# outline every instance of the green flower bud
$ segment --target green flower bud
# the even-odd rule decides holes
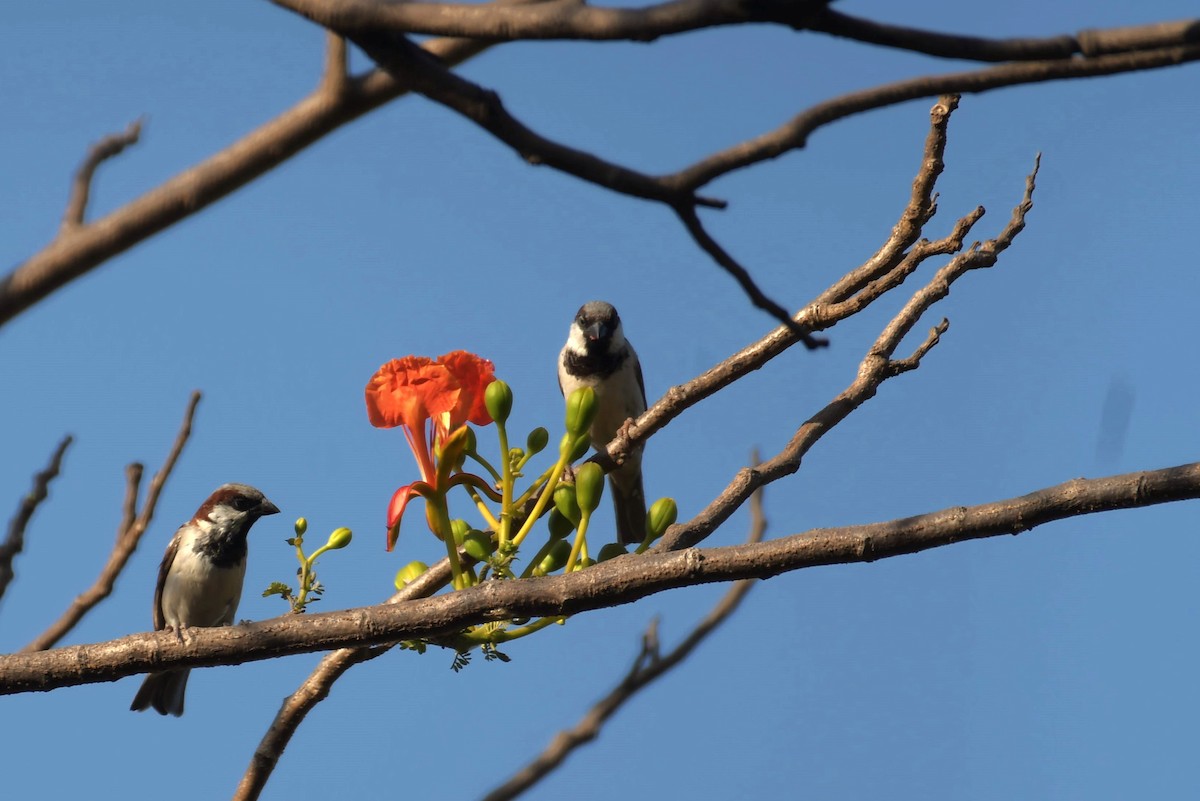
[[[667,528],[677,520],[678,510],[676,503],[672,498],[664,497],[655,502],[648,511],[646,526],[650,541],[656,540],[663,535]]]
[[[306,533],[308,524],[307,519],[302,516],[295,521],[294,528],[296,534],[301,537]]]
[[[502,425],[506,422],[511,412],[513,400],[513,394],[507,383],[501,380],[494,380],[486,388],[484,398],[486,407],[493,420]]]
[[[568,536],[575,529],[575,525],[556,508],[553,508],[549,514],[548,523],[549,532],[552,539],[562,539]]]
[[[478,561],[485,561],[490,557],[492,550],[491,536],[481,531],[475,530],[470,530],[463,538],[462,546],[467,554],[474,559]]]
[[[474,430],[468,427],[465,436],[464,452],[472,454],[477,453],[477,440]]]
[[[619,555],[624,555],[628,552],[625,547],[618,543],[608,543],[601,548],[598,557],[598,562],[604,562]]]
[[[597,405],[594,391],[589,387],[581,387],[573,392],[567,400],[565,422],[567,431],[577,436],[588,432],[595,417]]]
[[[339,549],[343,548],[350,544],[352,537],[352,530],[343,526],[331,533],[325,547],[330,550]]]
[[[549,433],[545,427],[539,427],[531,431],[527,439],[526,448],[529,454],[537,454],[547,446],[549,438]]]
[[[428,570],[428,565],[420,561],[412,561],[397,572],[395,579],[395,587],[399,590],[416,579]]]
[[[571,549],[571,544],[564,540],[558,540],[549,545],[545,554],[535,567],[531,575],[544,576],[561,568],[566,562],[570,555]]]
[[[588,435],[584,434],[580,435],[575,435],[568,433],[565,434],[560,442],[560,455],[565,457],[568,462],[573,462],[579,459],[587,450],[590,443]]]
[[[555,490],[553,498],[556,510],[575,526],[578,526],[581,516],[581,512],[577,499],[574,485],[566,484],[560,484]]]
[[[575,571],[581,570],[592,566],[596,564],[596,560],[589,557],[581,558],[576,565]]]
[[[465,537],[471,529],[470,525],[465,520],[459,519],[455,519],[451,521],[451,530],[455,544],[461,546]]]
[[[576,496],[580,509],[590,514],[598,507],[604,486],[604,474],[601,468],[595,462],[590,462],[581,466],[575,473],[576,485]]]

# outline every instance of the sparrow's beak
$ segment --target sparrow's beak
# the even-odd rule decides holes
[[[280,512],[279,508],[275,504],[264,498],[263,502],[260,504],[259,509],[260,515],[264,516],[269,515],[276,514]]]
[[[584,334],[589,341],[599,341],[606,332],[605,326],[602,323],[596,322],[584,329]]]

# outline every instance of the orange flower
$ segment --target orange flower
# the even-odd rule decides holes
[[[462,350],[446,354],[435,361],[427,357],[409,356],[387,362],[369,380],[365,390],[367,413],[372,425],[383,428],[401,427],[420,467],[421,481],[399,489],[389,507],[388,520],[389,533],[388,550],[392,548],[405,505],[417,494],[445,493],[449,466],[444,466],[441,482],[435,462],[434,448],[444,444],[467,422],[483,425],[493,422],[484,403],[484,391],[494,379],[494,368],[490,361]]]

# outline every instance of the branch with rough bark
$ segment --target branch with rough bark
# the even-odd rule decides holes
[[[0,656],[0,694],[24,693],[113,680],[148,671],[233,664],[344,647],[386,644],[402,640],[436,638],[476,624],[517,618],[571,615],[619,605],[680,587],[745,579],[764,579],[810,567],[873,561],[982,538],[1023,533],[1049,522],[1083,515],[1200,498],[1200,462],[1095,479],[1077,479],[1014,498],[973,506],[960,506],[918,516],[872,524],[817,529],[761,543],[624,556],[570,574],[520,580],[487,582],[469,589],[425,599],[304,616],[287,616],[248,625],[188,629],[182,641],[174,632],[147,632],[100,643]]]
[[[75,598],[61,616],[35,639],[22,648],[22,652],[41,651],[52,647],[76,626],[89,611],[111,594],[117,578],[123,570],[152,521],[159,497],[190,435],[196,408],[201,398],[201,393],[196,391],[191,394],[179,431],[163,465],[152,479],[139,513],[137,503],[143,467],[140,463],[129,464],[126,469],[127,483],[122,515],[113,548],[96,581],[87,589]]]
[[[325,27],[353,34],[387,31],[395,33],[469,37],[495,41],[535,40],[646,41],[708,28],[760,23],[770,23],[938,57],[992,62],[1058,59],[1181,45],[1200,41],[1200,22],[1189,20],[1138,25],[1106,30],[1085,30],[1073,35],[998,39],[948,34],[861,19],[829,9],[829,0],[799,0],[783,3],[772,0],[676,0],[639,7],[600,7],[569,0],[551,0],[534,5],[514,7],[430,2],[387,3],[376,0],[271,0],[274,4],[297,13]]]
[[[32,489],[23,497],[16,513],[11,521],[4,541],[0,545],[0,599],[4,596],[8,586],[14,577],[13,560],[23,551],[26,531],[34,513],[43,501],[48,497],[49,485],[59,474],[65,452],[72,442],[72,437],[68,435],[57,446],[46,468],[35,475]]]
[[[645,9],[600,9],[563,1],[527,4],[521,0],[489,6],[445,6],[454,13],[441,14],[436,4],[383,4],[326,0],[275,0],[279,4],[343,33],[350,30],[377,43],[389,32],[374,16],[383,13],[435,16],[444,21],[475,17],[497,27],[494,37],[476,27],[477,39],[439,39],[421,43],[430,56],[423,71],[459,64],[518,30],[514,25],[562,25],[564,21],[623,17],[618,27],[629,25],[630,13],[651,20],[634,39],[654,39],[656,20],[697,18],[726,21],[679,27],[680,32],[710,25],[766,21],[940,57],[1011,62],[991,69],[911,79],[844,95],[814,106],[779,128],[709,156],[674,174],[648,176],[541,137],[506,113],[496,94],[476,87],[456,100],[468,118],[496,116],[504,122],[498,135],[532,163],[577,165],[572,174],[616,192],[666,202],[685,199],[688,204],[720,206],[721,202],[695,193],[715,178],[802,147],[813,130],[853,114],[947,92],[980,92],[1012,85],[1162,68],[1200,59],[1200,22],[1193,20],[1081,32],[1073,36],[1000,40],[944,34],[862,20],[822,8],[823,3],[731,2],[727,0],[678,0]],[[341,126],[410,91],[408,83],[379,69],[363,76],[346,76],[344,41],[332,36],[325,75],[314,93],[283,114],[222,151],[91,224],[66,225],[53,242],[0,279],[0,327],[48,295],[108,260],[256,179]],[[783,321],[778,302],[751,292],[751,300]],[[745,290],[753,278],[730,270]],[[587,23],[611,29],[612,21]]]
[[[924,227],[937,212],[935,189],[937,179],[943,170],[949,120],[958,104],[958,96],[941,96],[930,112],[930,128],[925,141],[920,168],[914,180],[910,200],[885,243],[861,265],[845,274],[792,318],[793,327],[779,327],[685,384],[672,387],[630,426],[621,430],[605,451],[611,465],[623,460],[630,451],[691,407],[761,367],[802,340],[801,333],[826,330],[863,309],[899,284],[927,259],[960,251],[967,235],[984,212],[979,207],[958,221],[948,236],[932,241],[920,240]]]
[[[64,228],[53,241],[0,279],[0,327],[74,279],[81,277],[113,257],[216,202],[278,166],[333,131],[407,93],[409,88],[380,69],[360,76],[345,76],[344,46],[332,42],[339,37],[331,37],[331,48],[343,47],[341,60],[327,56],[325,74],[316,90],[288,110],[221,151],[117,209],[88,223]],[[422,43],[422,47],[447,64],[458,64],[487,49],[488,43],[475,40],[437,39]]]

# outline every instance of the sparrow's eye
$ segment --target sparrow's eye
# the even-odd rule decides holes
[[[241,512],[245,512],[251,509],[256,504],[252,499],[242,496],[237,496],[232,501],[232,505],[234,509]]]

